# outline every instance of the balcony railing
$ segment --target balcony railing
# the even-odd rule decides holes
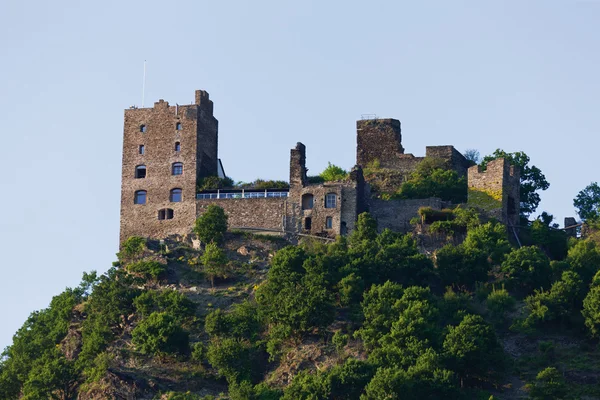
[[[278,191],[268,191],[270,190],[258,191],[255,190],[251,191],[242,190],[236,191],[229,190],[227,191],[223,191],[198,193],[196,196],[197,199],[238,199],[261,198],[281,198],[288,197],[288,192],[280,190]]]

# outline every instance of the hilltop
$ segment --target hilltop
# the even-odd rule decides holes
[[[571,238],[538,219],[520,231],[520,245],[510,241],[504,224],[482,219],[474,209],[454,209],[454,217],[427,224],[431,211],[422,210],[423,220],[412,234],[377,231],[377,223],[366,213],[360,215],[354,232],[333,242],[309,239],[293,245],[280,237],[225,230],[223,216],[213,205],[210,224],[196,225],[202,244],[129,238],[123,245],[116,265],[103,275],[85,274],[81,285],[55,297],[48,308],[33,314],[16,334],[0,365],[0,397],[5,398],[46,399],[271,399],[492,398],[600,398],[600,366],[598,305],[600,289],[600,249],[594,240]]]

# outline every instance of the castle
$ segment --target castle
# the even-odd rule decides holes
[[[196,90],[194,104],[172,106],[163,100],[156,102],[152,108],[132,108],[125,110],[123,148],[120,242],[133,235],[157,239],[173,236],[185,237],[190,233],[196,219],[211,203],[222,207],[228,215],[230,228],[244,228],[332,237],[352,232],[359,213],[368,211],[376,218],[380,227],[405,232],[411,229],[410,221],[421,207],[441,209],[450,205],[438,198],[385,200],[373,195],[375,182],[363,174],[363,168],[376,164],[396,178],[396,184],[406,178],[424,158],[405,153],[402,146],[400,121],[393,119],[370,119],[357,121],[357,164],[345,180],[333,182],[310,183],[307,175],[305,146],[299,142],[290,152],[289,189],[238,189],[197,192],[197,183],[203,178],[214,176],[226,177],[218,154],[218,122],[213,113],[213,104],[206,91]],[[468,203],[477,207],[485,214],[511,225],[517,225],[519,213],[519,171],[502,159],[491,161],[484,172],[472,165],[452,146],[427,146],[426,157],[440,159],[460,176],[466,176],[468,184]]]

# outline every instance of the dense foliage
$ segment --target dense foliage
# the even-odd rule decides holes
[[[415,170],[410,177],[400,188],[396,196],[405,199],[420,199],[434,197],[457,204],[465,202],[467,198],[467,182],[465,177],[459,177],[456,171],[448,168],[444,161],[436,158],[427,158],[420,162]]]
[[[570,239],[550,228],[551,218],[541,218],[522,231],[523,247],[510,243],[505,226],[493,221],[483,223],[473,210],[457,209],[434,215],[423,210],[423,217],[455,224],[444,226],[447,242],[426,255],[413,236],[377,229],[377,221],[367,213],[361,214],[351,235],[326,244],[310,241],[265,253],[265,269],[258,269],[258,251],[247,243],[244,258],[228,245],[230,234],[223,236],[226,219],[221,209],[213,208],[202,221],[204,249],[194,250],[181,245],[170,253],[150,251],[144,238],[131,238],[123,243],[117,266],[103,275],[85,274],[81,285],[55,296],[47,309],[33,313],[17,333],[0,362],[0,399],[72,399],[80,393],[99,393],[120,380],[168,399],[210,399],[200,395],[200,388],[216,395],[226,391],[229,399],[431,399],[488,398],[516,374],[525,381],[531,398],[568,398],[570,391],[588,389],[592,395],[600,394],[590,386],[565,380],[565,360],[559,362],[551,343],[540,341],[538,358],[519,361],[504,350],[514,335],[539,337],[549,330],[595,346],[600,335],[600,248],[592,240]],[[214,279],[229,277],[234,283],[227,287],[204,284],[202,278]]]
[[[593,182],[580,191],[577,195],[573,202],[574,207],[576,208],[578,214],[582,220],[590,221],[598,221],[600,218],[600,187],[597,182]]]

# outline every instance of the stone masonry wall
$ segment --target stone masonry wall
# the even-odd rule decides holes
[[[400,121],[395,119],[378,119],[376,120],[361,120],[357,121],[357,152],[356,163],[364,168],[375,160],[379,161],[382,168],[394,168],[399,155],[403,154],[404,150],[401,144],[401,130]]]
[[[229,227],[248,227],[268,229],[283,231],[283,223],[286,212],[287,198],[251,198],[249,199],[200,199],[196,200],[196,208],[197,216],[201,216],[210,204],[214,204],[222,208],[228,216],[228,223]]]
[[[517,225],[519,216],[520,178],[518,168],[511,166],[507,160],[500,158],[488,163],[486,171],[482,171],[479,166],[474,166],[468,169],[468,204],[484,211],[488,217],[495,218],[504,223]]]
[[[405,233],[411,231],[413,227],[410,223],[411,219],[418,216],[418,210],[422,207],[430,207],[437,210],[442,209],[443,205],[442,199],[434,198],[427,199],[400,199],[387,201],[379,199],[371,199],[369,213],[378,221],[378,229],[381,231],[386,228]]]
[[[183,106],[171,106],[163,100],[156,102],[152,108],[134,109],[126,109],[124,115],[120,243],[132,235],[139,235],[152,238],[161,238],[174,234],[186,234],[195,221],[196,215],[196,182],[198,177],[203,175],[199,168],[204,168],[204,174],[216,174],[217,128],[217,121],[212,115],[212,104],[205,95],[202,99],[203,103]],[[145,190],[147,195],[145,204],[134,204],[135,191]],[[170,191],[176,188],[182,190],[182,202],[170,202]],[[173,209],[173,219],[158,220],[158,212],[162,209]],[[172,175],[172,165],[175,161],[183,163],[183,175]],[[136,166],[146,166],[146,178],[135,178]],[[175,143],[180,142],[180,151],[176,151]],[[144,146],[143,154],[140,154],[140,145]],[[181,130],[176,129],[177,123],[181,123]]]

